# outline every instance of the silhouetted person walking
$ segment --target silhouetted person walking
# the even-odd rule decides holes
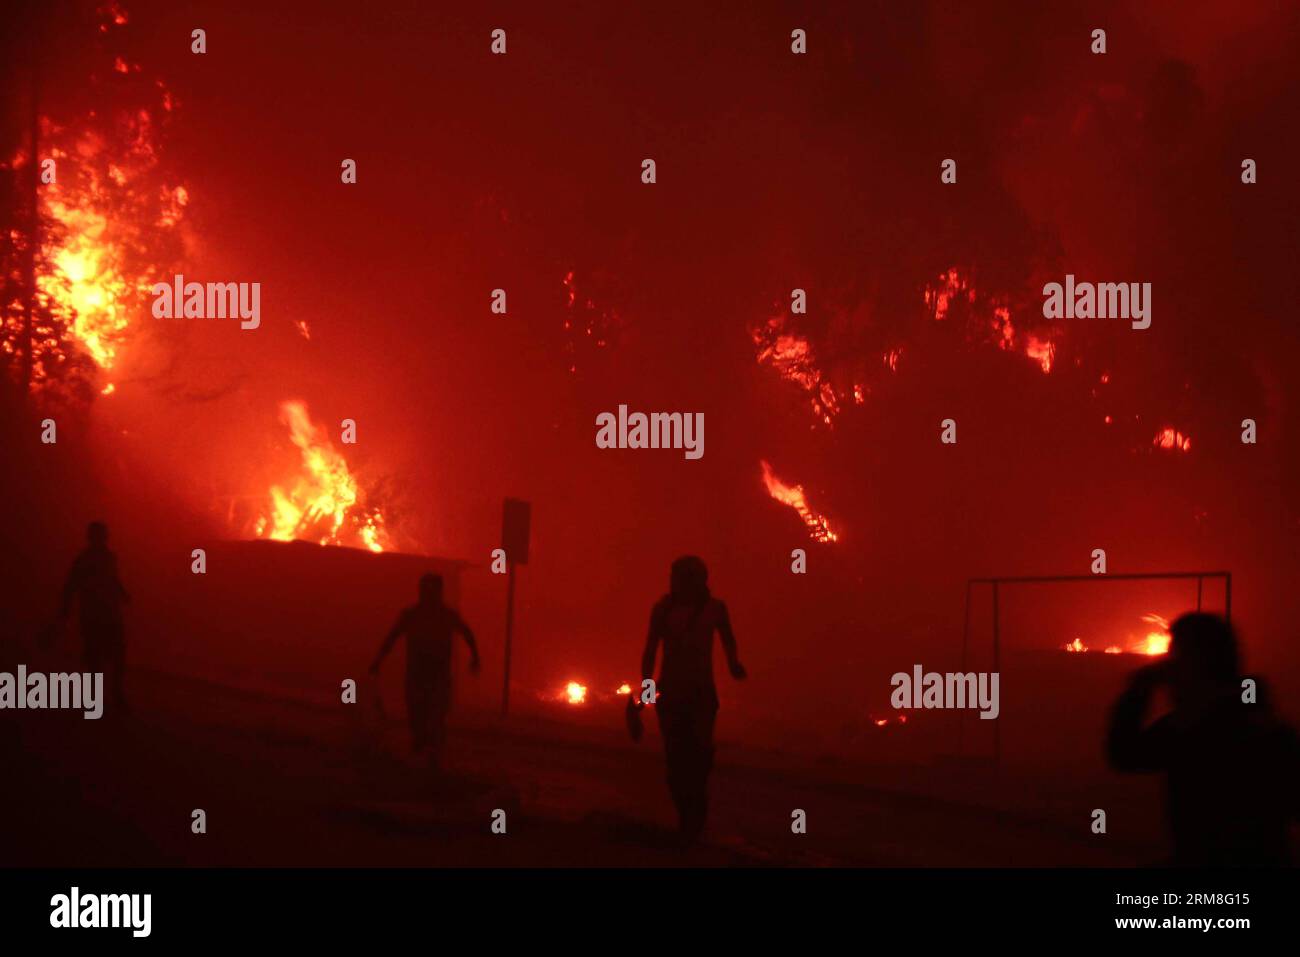
[[[1236,640],[1230,625],[1216,615],[1193,613],[1178,618],[1171,627],[1172,641],[1167,659],[1137,671],[1113,708],[1108,738],[1110,762],[1121,771],[1162,772],[1166,774],[1168,819],[1173,842],[1173,863],[1184,866],[1278,865],[1287,863],[1287,823],[1300,815],[1300,743],[1294,731],[1273,717],[1262,695],[1253,703],[1244,703]],[[1142,723],[1155,689],[1167,684],[1173,710],[1145,727]]]
[[[451,666],[453,634],[461,633],[471,652],[470,671],[477,674],[481,666],[474,635],[457,611],[443,602],[443,579],[431,573],[420,578],[418,603],[403,610],[384,641],[370,669],[371,674],[377,675],[381,663],[399,637],[407,637],[406,704],[414,751],[427,749],[430,766],[436,767],[440,764],[445,740],[445,725],[451,702],[452,681]]]
[[[713,635],[719,635],[731,675],[738,680],[747,677],[739,658],[725,603],[711,597],[707,584],[707,568],[701,559],[689,555],[672,562],[669,592],[654,605],[642,661],[642,678],[653,677],[659,644],[663,646],[662,666],[655,686],[658,696],[655,705],[665,750],[668,786],[679,817],[679,828],[683,838],[693,841],[701,835],[707,819],[708,779],[713,759],[713,731],[719,703],[713,677],[712,661]]]
[[[124,688],[125,648],[122,605],[130,600],[118,574],[116,556],[108,547],[108,529],[105,523],[96,521],[89,524],[87,530],[87,547],[77,555],[65,580],[60,607],[60,620],[66,620],[71,615],[73,604],[77,605],[80,633],[82,641],[84,669],[89,672],[103,672],[110,699],[118,713],[126,712]]]

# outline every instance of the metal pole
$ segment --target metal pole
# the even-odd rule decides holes
[[[999,600],[999,585],[996,580],[992,586],[993,622],[993,671],[996,673],[1000,671],[1000,623]],[[1000,765],[1000,726],[998,720],[995,720],[994,727],[995,765]]]
[[[508,583],[504,662],[503,696],[501,713],[504,718],[508,714],[513,627],[513,614],[515,583],[515,565],[514,561],[509,561],[508,572]]]
[[[972,583],[968,580],[966,591],[961,666],[961,672],[966,674],[967,668],[970,628]],[[958,754],[964,757],[964,738],[965,718],[960,710],[955,711],[958,722]]]

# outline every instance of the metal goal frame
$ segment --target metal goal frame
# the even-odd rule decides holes
[[[1228,571],[1183,571],[1174,572],[1039,576],[1006,576],[968,579],[966,589],[961,662],[962,673],[966,672],[969,653],[971,622],[971,601],[975,585],[991,586],[992,612],[993,671],[1000,671],[1000,591],[1003,586],[1091,582],[1151,580],[1196,580],[1197,588],[1196,611],[1202,611],[1204,584],[1207,579],[1224,581],[1224,618],[1231,622],[1232,573]],[[1000,725],[994,721],[994,763],[1000,763],[1001,755]],[[959,752],[964,753],[964,734],[959,734]]]

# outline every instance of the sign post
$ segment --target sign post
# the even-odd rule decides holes
[[[514,616],[515,575],[517,564],[526,564],[528,560],[530,529],[531,506],[529,502],[515,499],[505,499],[503,509],[502,544],[506,557],[508,579],[504,660],[503,696],[501,713],[504,718],[508,712]]]

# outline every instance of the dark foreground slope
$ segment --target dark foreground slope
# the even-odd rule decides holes
[[[86,722],[76,713],[4,712],[3,858],[7,865],[409,865],[413,866],[592,865],[1118,865],[1156,860],[1159,841],[1154,789],[1104,782],[1075,783],[949,768],[840,765],[723,745],[715,775],[711,825],[704,846],[684,851],[674,846],[656,733],[633,747],[616,726],[578,726],[530,718],[505,722],[463,715],[453,728],[447,773],[437,778],[407,758],[401,724],[357,706],[307,701],[155,672],[133,675],[134,711],[128,716]],[[1088,813],[1100,804],[1116,823],[1105,837],[1089,833]],[[807,812],[807,834],[794,836],[789,825],[796,808]],[[489,822],[497,808],[506,813],[506,834],[492,834]],[[191,833],[193,810],[206,811],[207,834]]]

